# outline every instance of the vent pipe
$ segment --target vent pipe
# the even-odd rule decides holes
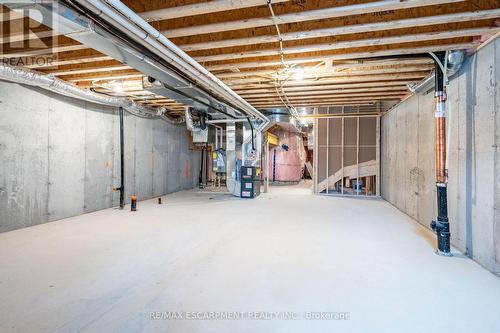
[[[449,51],[445,61],[443,65],[446,69],[445,78],[445,85],[447,85],[448,78],[456,74],[460,69],[464,61],[465,53],[463,50],[456,50],[452,51]],[[418,83],[412,83],[407,85],[409,90],[413,93],[425,93],[434,87],[433,86],[435,79],[435,72],[428,76]]]

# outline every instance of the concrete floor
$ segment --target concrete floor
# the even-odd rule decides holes
[[[167,196],[161,206],[154,200],[139,203],[139,211],[134,213],[110,209],[11,232],[0,234],[0,332],[333,332],[500,332],[500,279],[465,257],[444,258],[433,254],[434,235],[384,201],[353,199],[310,195],[308,190],[300,186],[278,187],[254,200],[241,200],[224,195],[183,192]],[[298,320],[173,320],[151,319],[151,312],[168,312],[173,311],[201,311],[201,316],[210,311],[252,312],[255,318],[271,311],[292,313]],[[301,317],[308,311],[349,312],[349,320],[305,320]]]

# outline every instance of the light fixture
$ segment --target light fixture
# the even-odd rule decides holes
[[[304,106],[301,110],[301,114],[303,115],[307,115],[307,108],[305,107]]]
[[[304,79],[304,69],[301,67],[299,67],[295,69],[294,78],[295,80],[300,81]]]
[[[122,85],[120,84],[113,86],[112,90],[117,93],[123,93],[124,90]]]
[[[124,91],[124,82],[122,81],[118,81],[114,80],[110,82],[107,85],[113,92],[118,93],[123,93]]]

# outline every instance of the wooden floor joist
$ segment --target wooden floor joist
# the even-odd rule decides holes
[[[433,72],[434,64],[431,58],[420,58],[421,53],[461,49],[472,51],[487,37],[500,31],[500,3],[495,0],[344,0],[340,2],[273,0],[271,6],[275,14],[274,20],[266,0],[179,0],[171,1],[125,0],[126,3],[176,44],[254,106],[260,109],[354,105],[363,105],[374,110],[382,105],[391,105],[408,96],[410,83],[417,83]],[[20,16],[22,12],[10,10],[0,5],[0,60],[7,61],[25,58],[29,60],[23,66],[56,76],[80,87],[115,96],[125,96],[145,105],[167,107],[171,116],[182,116],[183,104],[143,89],[141,72],[93,49],[91,45],[82,45],[70,38],[39,24],[26,31],[26,26],[36,21]],[[31,48],[25,45],[50,41],[51,48],[47,50]],[[52,56],[51,62],[30,61],[46,54]],[[114,87],[120,85],[120,94]],[[280,30],[278,35],[275,22]]]
[[[211,33],[268,26],[273,26],[275,21],[279,24],[286,24],[307,21],[329,19],[339,17],[363,14],[418,7],[443,4],[450,4],[463,1],[464,0],[407,0],[405,1],[377,1],[369,3],[357,4],[342,6],[337,6],[323,9],[278,15],[274,19],[270,16],[262,18],[255,18],[242,21],[231,21],[202,25],[198,25],[162,31],[167,38],[189,36],[199,34],[201,30],[204,33]]]
[[[139,15],[148,21],[154,21],[165,20],[183,17],[207,14],[237,9],[261,6],[266,4],[261,0],[216,0],[208,2],[190,4],[179,6],[163,8],[141,12]],[[288,0],[273,0],[272,4],[290,1]]]

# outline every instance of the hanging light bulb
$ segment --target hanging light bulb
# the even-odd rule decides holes
[[[111,81],[109,85],[111,86],[112,91],[114,91],[116,93],[123,93],[124,91],[124,86],[123,82],[115,81]]]
[[[295,80],[300,81],[304,79],[304,69],[302,67],[298,67],[295,71],[295,72],[294,76]]]

